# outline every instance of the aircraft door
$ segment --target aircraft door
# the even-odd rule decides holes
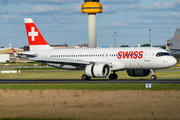
[[[146,62],[150,62],[150,56],[151,50],[147,50],[144,56],[144,61]]]
[[[44,58],[47,58],[49,54],[49,51],[46,51],[44,55]]]

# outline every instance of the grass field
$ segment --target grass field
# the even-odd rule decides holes
[[[6,90],[0,89],[0,118],[15,118],[20,117],[25,119],[28,118],[56,118],[54,119],[63,118],[71,118],[79,120],[79,119],[90,120],[116,120],[125,119],[129,120],[133,119],[142,120],[175,120],[180,119],[180,113],[179,115],[180,107],[180,91],[166,90],[168,91],[158,91],[136,90],[115,90],[111,91],[111,90],[106,91],[98,90],[10,90]]]
[[[35,62],[12,62],[2,63],[1,61],[0,66],[8,66],[6,65],[13,66],[33,66],[34,64],[38,64],[38,66],[44,66],[46,65],[41,65],[41,63]]]
[[[54,72],[50,70],[45,71],[33,70],[33,72],[30,72],[26,70],[21,72],[21,75],[15,74],[1,74],[0,72],[0,79],[68,79],[66,80],[73,79],[81,79],[82,74],[86,73],[85,72],[81,70],[77,71],[66,70],[62,70],[54,71]],[[180,76],[179,71],[171,71],[165,70],[167,71],[156,71],[156,76],[157,74],[158,79],[180,79]],[[150,75],[146,77],[132,77],[128,76],[126,71],[121,71],[117,72],[118,75],[118,79],[151,79],[151,75]],[[107,78],[100,78],[103,79],[109,79]],[[98,78],[94,78],[92,79],[96,79]]]

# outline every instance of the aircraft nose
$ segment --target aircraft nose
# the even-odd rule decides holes
[[[176,57],[175,59],[173,56],[170,62],[170,65],[173,66],[177,63]]]

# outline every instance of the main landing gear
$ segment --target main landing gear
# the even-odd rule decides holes
[[[82,78],[83,82],[85,80],[89,80],[92,79],[85,74],[83,74],[81,78]]]
[[[117,73],[116,75],[115,72],[112,73],[114,74],[110,74],[109,77],[110,80],[116,80],[118,77]],[[85,74],[83,74],[81,78],[82,78],[83,81],[92,79]]]
[[[111,80],[116,80],[118,77],[117,73],[116,75],[114,70],[112,75],[111,73],[109,76],[110,81]]]
[[[151,78],[152,80],[156,80],[157,78],[157,76],[155,74],[155,69],[150,69],[150,70],[152,74]]]

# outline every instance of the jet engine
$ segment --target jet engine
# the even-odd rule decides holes
[[[150,74],[150,70],[127,70],[127,74],[130,76],[135,77],[141,77],[148,76]]]
[[[87,76],[91,78],[92,77],[100,78],[107,77],[110,75],[111,71],[110,66],[107,64],[89,64],[91,65],[87,65],[85,69],[85,72]]]

